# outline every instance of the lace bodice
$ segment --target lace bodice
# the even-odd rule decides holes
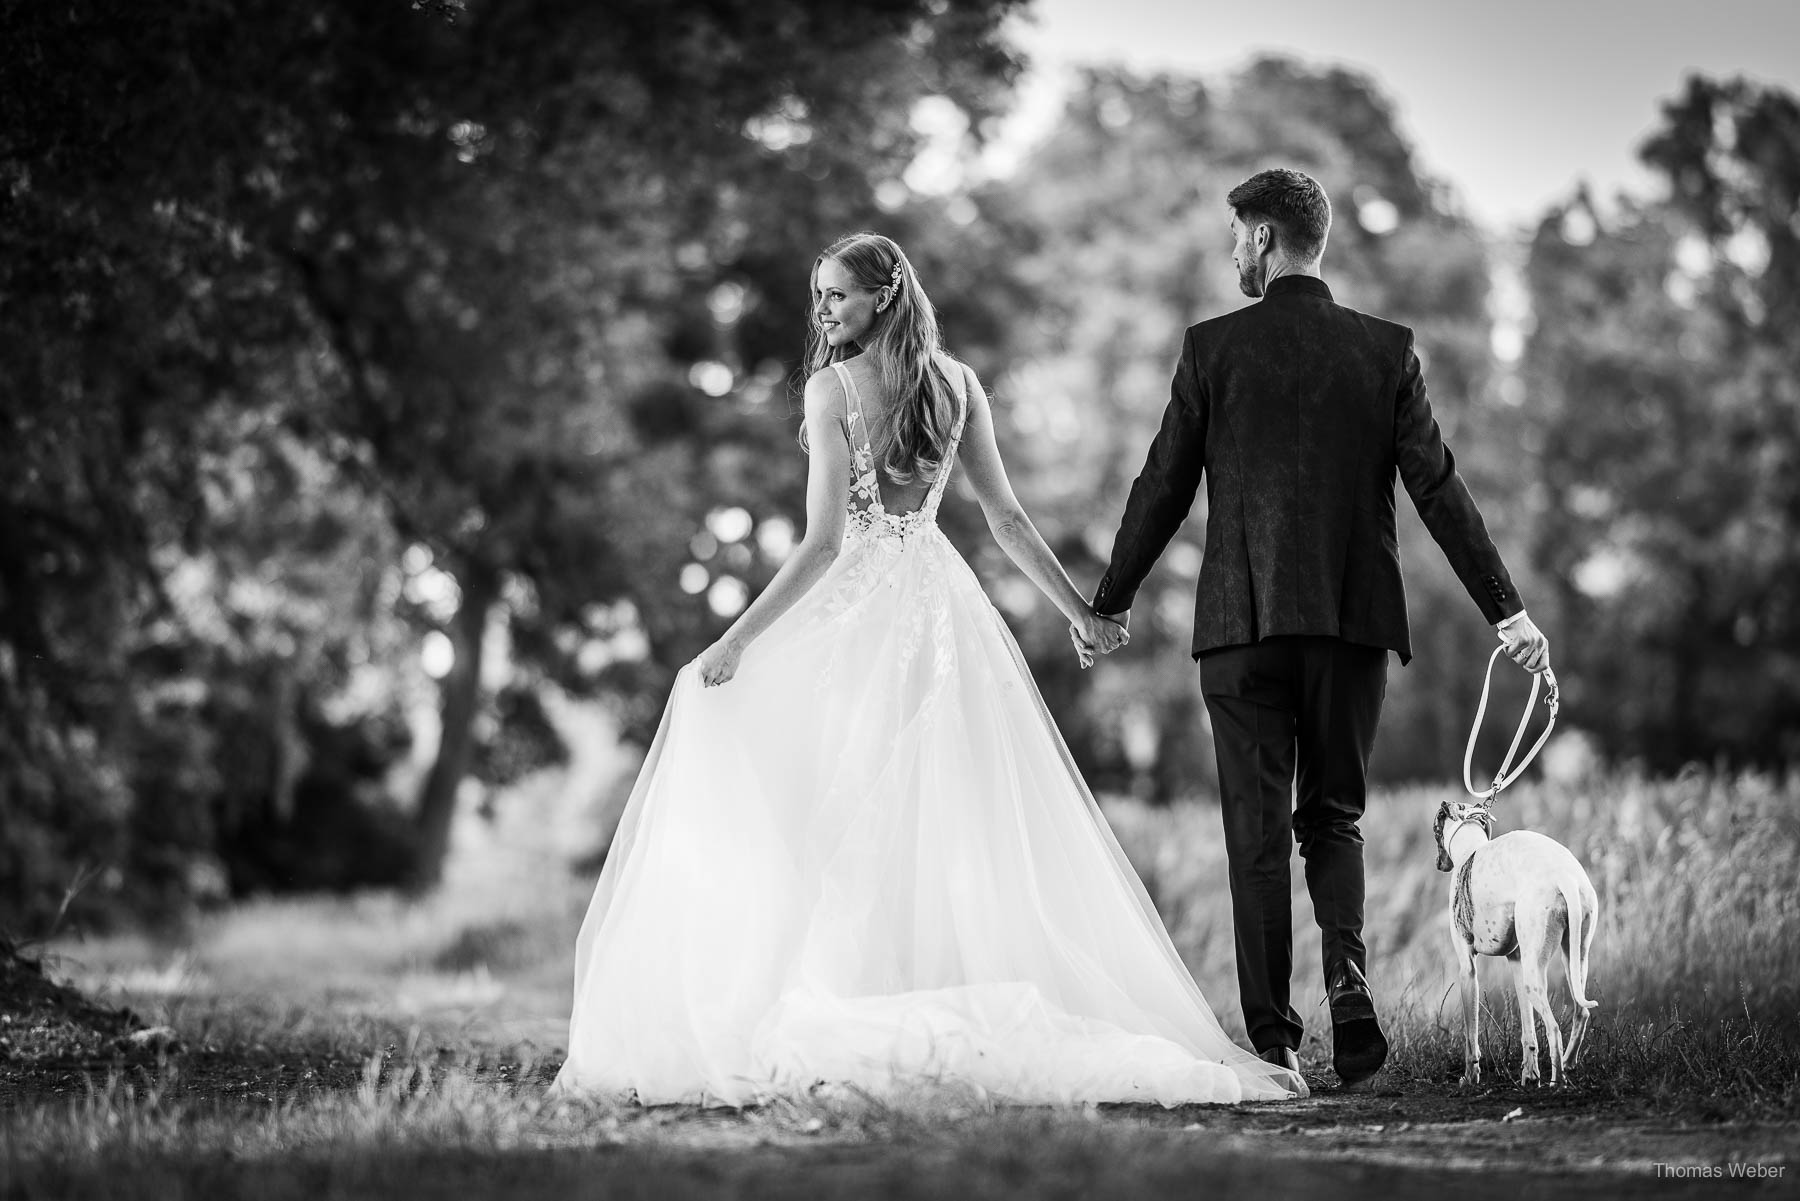
[[[905,536],[925,528],[935,528],[937,512],[948,481],[967,416],[966,390],[958,390],[958,415],[935,479],[922,503],[914,510],[902,513],[888,512],[880,496],[878,471],[867,422],[852,374],[842,362],[833,365],[847,396],[846,430],[852,453],[852,476],[846,537]]]

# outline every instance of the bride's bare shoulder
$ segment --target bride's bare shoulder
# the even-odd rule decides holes
[[[826,415],[841,419],[846,411],[847,397],[843,383],[837,371],[830,368],[824,368],[815,372],[807,379],[804,389],[804,404],[808,413]]]
[[[985,396],[983,385],[972,367],[946,352],[939,352],[936,361],[945,378],[960,389],[967,398],[972,410],[984,402]]]
[[[955,383],[968,382],[973,383],[976,379],[974,371],[965,363],[949,352],[940,350],[934,353],[933,362],[945,378]]]

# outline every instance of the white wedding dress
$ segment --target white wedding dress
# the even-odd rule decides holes
[[[692,664],[682,670],[618,828],[577,942],[569,1053],[553,1088],[561,1092],[636,1096],[638,1102],[742,1105],[830,1081],[878,1092],[923,1080],[973,1085],[998,1102],[1231,1102],[1304,1096],[1304,1080],[1231,1043],[1181,961],[1149,899],[1079,775],[1003,620],[935,521],[964,421],[925,500],[914,513],[886,512],[855,384],[842,366],[855,477],[843,550],[823,579],[744,651],[735,679],[709,690]]]

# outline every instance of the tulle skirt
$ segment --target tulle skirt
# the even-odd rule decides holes
[[[933,524],[852,534],[826,577],[745,652],[734,680],[708,690],[692,665],[682,670],[620,823],[579,936],[568,1057],[555,1083],[557,1091],[633,1095],[641,1102],[743,1105],[829,1081],[881,1092],[923,1080],[970,1086],[1001,1102],[1237,1102],[1304,1095],[1304,1081],[1231,1043],[1176,953],[1151,903],[1070,759],[1007,627],[960,556]]]

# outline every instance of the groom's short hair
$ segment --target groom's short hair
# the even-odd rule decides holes
[[[1282,168],[1261,171],[1241,183],[1228,194],[1227,201],[1241,222],[1263,221],[1277,227],[1286,242],[1285,253],[1303,261],[1309,261],[1322,255],[1331,223],[1331,205],[1325,191],[1317,181],[1300,171]]]

